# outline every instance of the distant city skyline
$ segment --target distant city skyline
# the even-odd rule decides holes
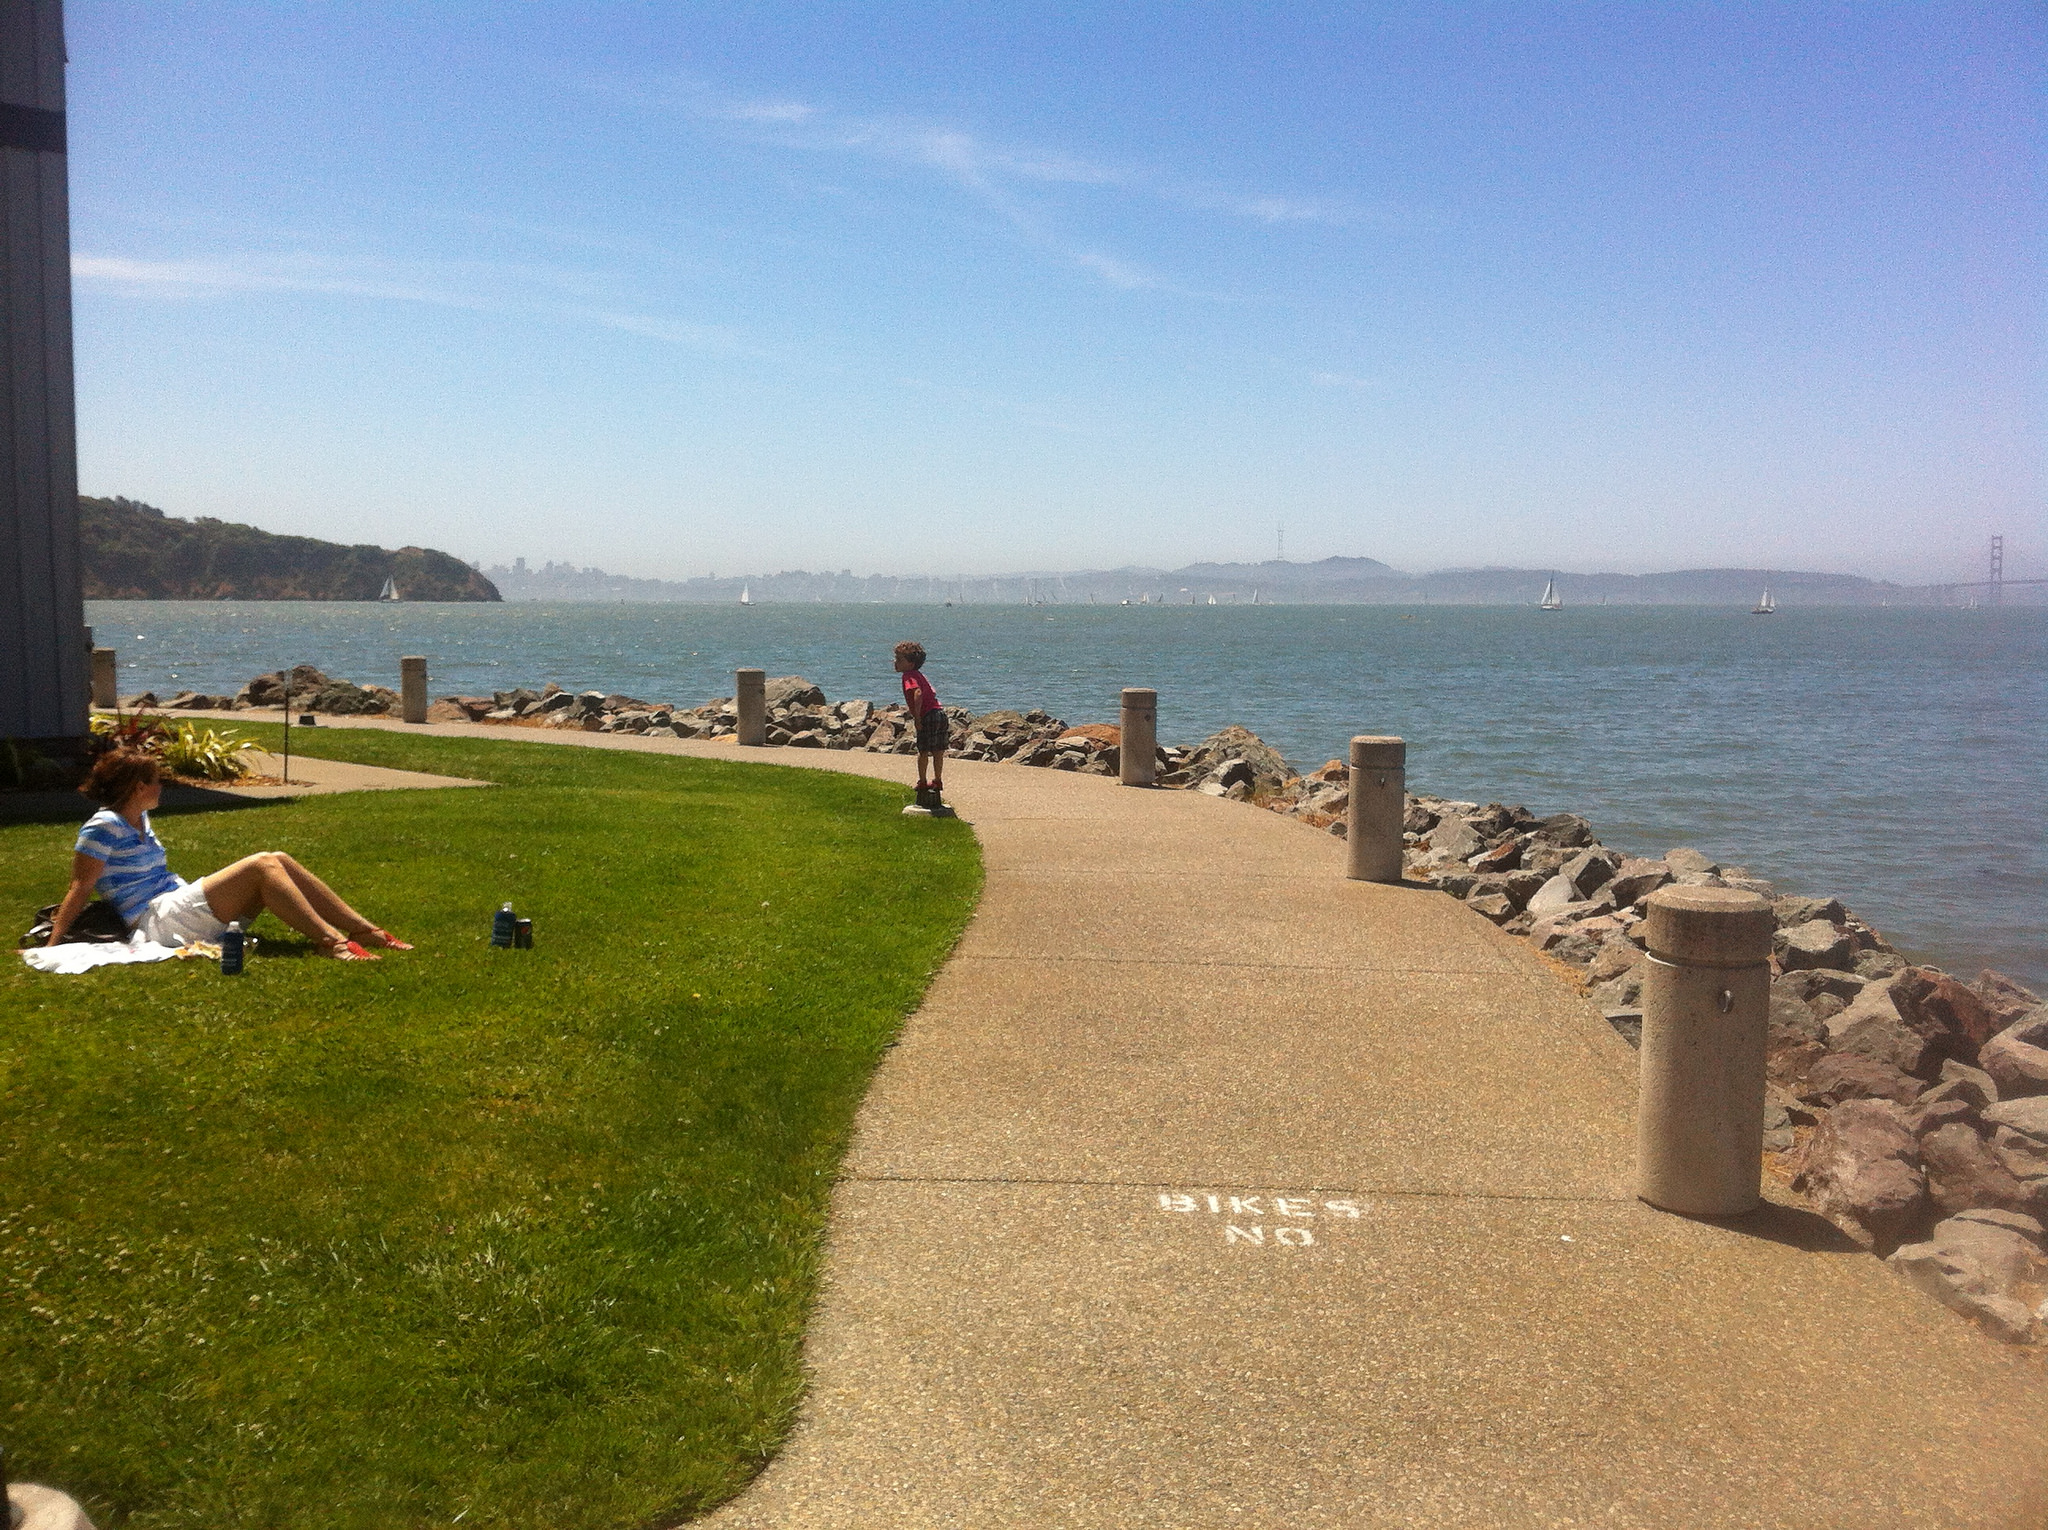
[[[1405,571],[1370,558],[1194,564],[1172,569],[1132,565],[1109,569],[1042,569],[927,575],[821,569],[737,570],[677,580],[648,579],[553,560],[534,566],[523,559],[478,569],[508,602],[858,603],[1075,605],[1260,604],[1529,604],[1555,589],[1568,605],[1760,605],[1767,598],[1786,608],[1821,605],[2048,605],[2048,587],[2012,574],[2013,584],[1994,590],[1979,584],[1905,584],[1822,570],[1725,568],[1657,571],[1643,574],[1497,566]]]
[[[1415,570],[1490,564],[1628,573],[1731,566],[1823,569],[1911,583],[1981,577],[1989,536],[2005,534],[2010,577],[2048,574],[2042,451],[2040,101],[2048,23],[2026,3],[1787,7],[1477,4],[1334,8],[697,6],[164,7],[70,0],[70,132],[83,488],[327,540],[431,545],[484,565],[556,559],[652,579],[758,566],[904,574],[1264,560],[1358,555]]]

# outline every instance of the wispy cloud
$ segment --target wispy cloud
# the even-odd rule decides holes
[[[72,262],[73,280],[163,296],[193,296],[222,291],[299,292],[351,296],[471,309],[490,307],[485,301],[450,291],[339,271],[305,257],[286,257],[157,261],[76,253]]]
[[[1340,197],[1309,198],[1235,191],[1134,166],[1106,163],[1080,156],[996,142],[957,126],[911,119],[864,116],[794,99],[738,99],[721,96],[702,83],[686,82],[656,92],[653,102],[752,141],[813,153],[839,153],[934,172],[979,200],[1048,254],[1121,290],[1157,289],[1216,301],[1224,295],[1179,285],[1133,261],[1080,244],[1056,232],[1053,218],[1040,206],[1026,206],[1025,193],[1067,187],[1115,192],[1186,210],[1267,224],[1349,224],[1363,216],[1359,208]]]
[[[764,355],[735,330],[592,302],[606,284],[586,273],[527,265],[462,263],[420,268],[405,276],[377,261],[349,261],[303,254],[248,254],[225,258],[158,261],[81,253],[73,256],[73,280],[113,291],[165,298],[195,298],[227,292],[303,293],[432,306],[476,312],[515,313],[591,325],[723,355]]]

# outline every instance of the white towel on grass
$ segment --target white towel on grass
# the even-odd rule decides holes
[[[178,949],[148,941],[138,934],[123,943],[99,943],[71,942],[52,947],[39,947],[23,950],[20,954],[26,964],[38,971],[68,975],[78,974],[106,965],[162,961],[176,957]]]

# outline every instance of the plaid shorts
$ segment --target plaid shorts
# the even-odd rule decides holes
[[[917,747],[919,752],[941,754],[946,751],[950,740],[950,722],[943,710],[930,707],[920,718],[916,731]]]

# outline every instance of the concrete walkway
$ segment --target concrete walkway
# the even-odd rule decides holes
[[[1651,1211],[1630,1196],[1635,1054],[1542,959],[1448,897],[1344,881],[1340,842],[1253,807],[1044,770],[949,764],[950,795],[985,847],[987,889],[970,929],[876,1078],[836,1200],[824,1295],[807,1342],[812,1390],[789,1446],[745,1495],[704,1522],[721,1530],[1007,1527],[1715,1527],[2048,1526],[2048,1387],[2038,1358],[2005,1350],[1900,1281],[1813,1216],[1784,1207],[1717,1225]],[[908,759],[443,724],[430,731],[723,757],[908,780]]]

